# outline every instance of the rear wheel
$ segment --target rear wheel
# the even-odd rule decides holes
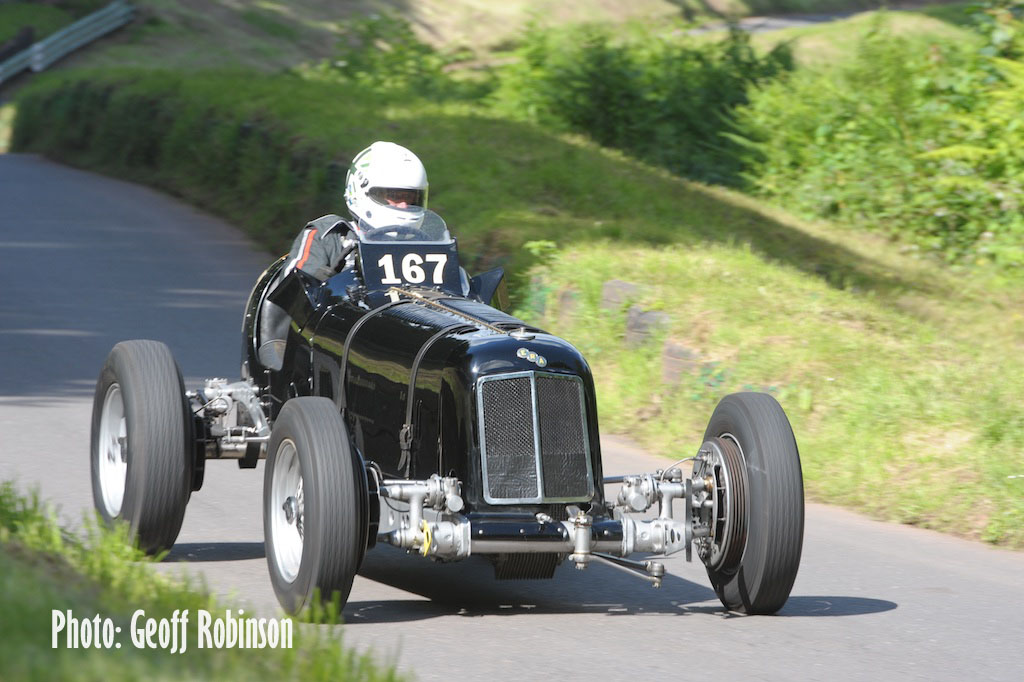
[[[180,371],[167,345],[154,341],[136,340],[118,343],[111,351],[101,372],[94,397],[91,442],[91,472],[94,503],[101,517],[109,524],[122,520],[128,523],[142,550],[152,554],[173,546],[181,527],[192,484],[192,423]]]
[[[709,422],[701,450],[694,467],[694,476],[712,482],[714,490],[706,494],[704,507],[699,511],[700,519],[710,530],[710,537],[697,539],[697,552],[705,564],[715,592],[727,609],[752,614],[770,614],[779,610],[787,600],[797,575],[802,549],[804,510],[802,475],[797,445],[789,422],[781,406],[771,395],[756,393],[737,393],[726,396],[716,408]]]
[[[365,548],[365,484],[350,446],[346,427],[334,403],[329,399],[317,397],[299,397],[286,402],[274,424],[269,445],[264,486],[264,530],[267,548],[266,554],[272,584],[281,606],[289,613],[297,613],[311,604],[317,594],[323,603],[340,598],[341,606],[346,603]]]

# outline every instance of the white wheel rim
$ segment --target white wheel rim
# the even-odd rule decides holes
[[[296,579],[301,564],[304,530],[304,505],[303,484],[300,465],[295,444],[290,440],[284,439],[278,448],[271,482],[270,505],[272,542],[274,559],[283,579],[289,584]]]
[[[126,483],[128,451],[124,406],[119,385],[114,382],[108,389],[104,399],[99,430],[97,453],[98,459],[98,476],[104,507],[109,517],[116,518],[121,512]]]

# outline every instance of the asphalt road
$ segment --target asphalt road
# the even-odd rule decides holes
[[[489,565],[475,558],[457,565],[437,565],[390,550],[371,551],[345,610],[345,643],[372,650],[423,680],[529,679],[558,675],[579,679],[697,678],[728,679],[1022,679],[1024,665],[1024,556],[927,531],[875,522],[836,508],[809,504],[802,567],[790,600],[777,617],[740,617],[723,613],[700,566],[674,556],[666,562],[669,574],[660,590],[613,568],[596,564],[583,573],[563,565],[550,582],[494,582]],[[107,351],[118,339],[157,338],[169,344],[191,385],[208,376],[238,377],[241,310],[252,282],[274,256],[256,248],[231,226],[150,189],[67,168],[32,156],[0,155],[0,479],[16,479],[23,490],[35,486],[74,524],[92,507],[87,454],[93,385]],[[260,506],[262,470],[242,471],[229,461],[209,465],[204,488],[192,497],[178,544],[158,570],[202,576],[211,588],[271,615],[277,608],[265,567]],[[606,473],[648,471],[664,463],[613,437],[604,441]],[[879,504],[899,504],[885,491],[879,491]],[[295,216],[296,229],[311,216]]]
[[[857,12],[845,11],[845,12],[809,14],[795,14],[776,16],[754,16],[741,18],[734,24],[739,28],[749,33],[761,33],[793,28],[799,28],[827,23],[851,16]],[[723,32],[728,29],[729,24],[725,22],[708,23],[685,32],[693,35],[714,32]]]

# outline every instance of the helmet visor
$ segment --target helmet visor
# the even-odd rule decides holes
[[[379,187],[372,187],[368,190],[368,194],[373,201],[381,205],[396,208],[409,208],[413,207],[426,208],[427,204],[427,189]]]

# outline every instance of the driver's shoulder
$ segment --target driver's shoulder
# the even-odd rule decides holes
[[[310,230],[315,230],[317,238],[322,239],[329,234],[340,230],[341,235],[351,228],[349,222],[336,214],[328,214],[311,221],[305,225],[305,229]]]

